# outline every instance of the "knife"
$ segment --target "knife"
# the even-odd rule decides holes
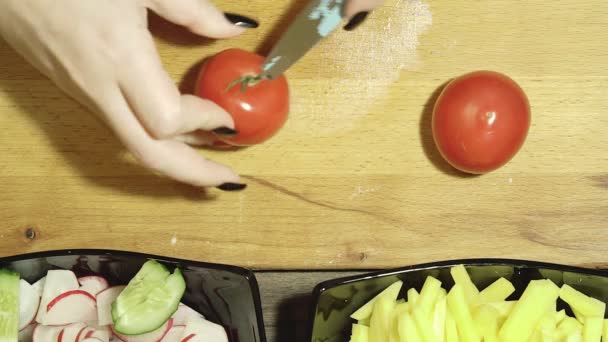
[[[266,58],[263,65],[263,69],[261,77],[271,79],[278,77],[294,64],[321,40],[329,35],[339,25],[343,18],[343,5],[347,0],[312,0],[307,6],[296,18],[274,47]]]

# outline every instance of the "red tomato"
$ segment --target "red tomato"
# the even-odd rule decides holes
[[[528,100],[522,89],[509,77],[493,71],[477,71],[460,76],[453,80],[444,88],[435,104],[432,119],[433,137],[442,156],[454,167],[462,171],[475,174],[487,173],[501,167],[514,157],[524,143],[530,124],[530,108]]]
[[[243,83],[234,83],[247,77],[253,78],[261,74],[264,58],[256,54],[238,49],[228,49],[212,57],[204,64],[199,73],[195,91],[196,95],[216,103],[229,113],[233,117],[238,134],[232,137],[218,136],[218,139],[235,146],[244,146],[262,143],[272,137],[286,122],[289,110],[289,92],[287,79],[282,75],[277,79],[254,82],[243,88]]]

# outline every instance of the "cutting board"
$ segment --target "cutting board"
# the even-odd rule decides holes
[[[384,6],[371,14],[366,23],[354,32],[337,31],[287,72],[291,91],[291,116],[281,132],[265,144],[236,151],[199,151],[205,156],[234,168],[250,186],[242,193],[229,193],[177,184],[140,167],[106,127],[89,112],[62,93],[0,40],[0,255],[66,248],[106,248],[138,251],[264,269],[362,269],[392,267],[455,258],[497,257],[530,259],[593,267],[608,267],[608,83],[608,2],[601,0],[566,1],[458,0],[388,0]],[[450,168],[437,152],[430,130],[432,107],[443,84],[460,75],[480,68],[503,72],[519,83],[529,97],[532,109],[532,122],[527,140],[515,158],[499,170],[479,177],[466,176]],[[220,8],[257,18],[262,26],[233,39],[216,41],[196,37],[155,17],[150,22],[165,67],[184,92],[191,92],[199,61],[230,46],[266,53],[304,2],[260,0],[215,1]]]

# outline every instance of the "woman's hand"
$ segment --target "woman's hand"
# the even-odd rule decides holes
[[[229,38],[241,34],[245,27],[254,27],[258,25],[251,19],[222,13],[207,0],[1,0],[0,5],[0,35],[26,59],[72,97],[99,115],[116,134],[129,151],[146,167],[179,181],[198,186],[215,186],[225,190],[238,190],[244,188],[238,175],[229,168],[206,159],[184,142],[201,141],[201,131],[211,131],[219,128],[218,132],[233,133],[234,124],[230,115],[214,103],[189,95],[181,95],[174,83],[163,67],[147,25],[147,9],[151,10],[173,23],[185,26],[194,33],[214,38]]]

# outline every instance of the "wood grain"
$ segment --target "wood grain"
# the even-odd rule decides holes
[[[97,119],[58,90],[5,44],[0,42],[0,216],[0,255],[61,248],[92,247],[131,250],[240,265],[258,269],[329,269],[390,267],[444,259],[482,257],[515,257],[594,267],[608,267],[605,249],[608,244],[608,38],[608,2],[601,0],[561,1],[550,5],[545,1],[388,0],[357,32],[336,32],[287,72],[292,92],[292,115],[283,130],[266,144],[234,152],[200,151],[205,155],[236,168],[251,186],[243,193],[229,194],[192,188],[158,177],[138,166],[111,133]],[[433,146],[430,127],[432,105],[443,84],[453,77],[479,68],[501,71],[514,78],[528,94],[533,110],[532,128],[523,149],[508,165],[493,173],[479,177],[466,177],[450,169]],[[235,39],[216,42],[197,37],[155,18],[151,23],[165,67],[185,92],[191,91],[197,65],[203,58],[230,46],[265,52],[302,4],[294,1],[216,1],[222,8],[258,18],[263,26]],[[23,234],[29,226],[38,232],[32,241]]]

